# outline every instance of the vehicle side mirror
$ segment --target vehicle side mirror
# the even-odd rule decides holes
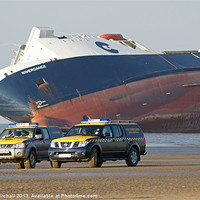
[[[36,134],[35,137],[35,139],[42,140],[43,138],[42,134]]]

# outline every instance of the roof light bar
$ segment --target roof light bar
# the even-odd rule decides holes
[[[81,120],[81,123],[109,123],[112,121],[109,119],[90,119],[86,120]]]
[[[20,127],[33,126],[39,126],[39,123],[12,123],[8,125],[10,126],[8,127]]]

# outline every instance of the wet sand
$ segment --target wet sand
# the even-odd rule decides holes
[[[91,169],[88,167],[88,163],[71,163],[63,164],[61,169],[52,169],[48,162],[37,163],[37,169],[26,170],[28,169],[16,170],[13,164],[4,164],[0,165],[0,179],[1,183],[0,192],[0,199],[146,199],[155,200],[160,199],[195,200],[200,199],[200,154],[188,154],[149,154],[142,157],[142,160],[137,167],[127,167],[124,161],[111,162],[107,162],[100,168]]]

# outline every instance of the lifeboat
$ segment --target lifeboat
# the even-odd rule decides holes
[[[99,37],[102,38],[109,40],[111,39],[114,40],[127,40],[124,38],[123,37],[121,34],[104,34]]]

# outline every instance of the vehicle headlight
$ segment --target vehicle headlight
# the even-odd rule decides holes
[[[80,143],[79,141],[78,147],[84,147],[90,142],[86,141],[81,141]]]
[[[26,148],[26,147],[25,143],[17,143],[15,146],[15,148]]]
[[[51,148],[55,148],[55,142],[51,142],[50,145]]]

